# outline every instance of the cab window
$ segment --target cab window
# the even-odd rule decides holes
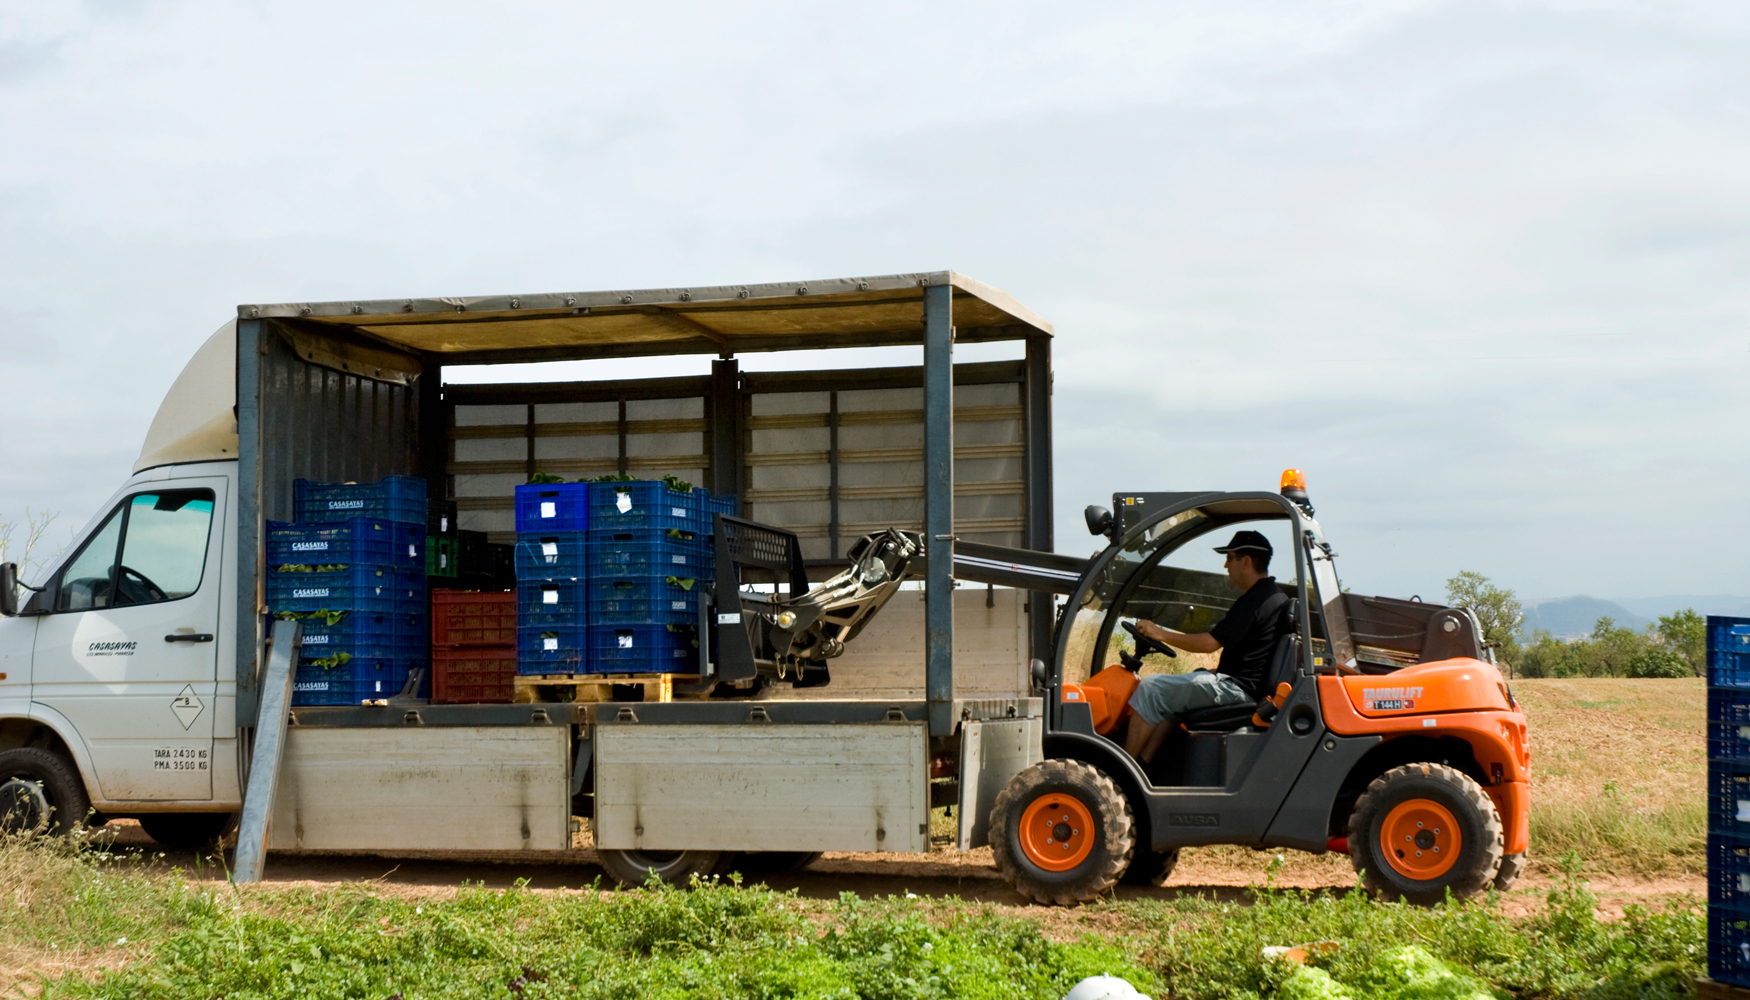
[[[209,490],[175,490],[136,494],[123,503],[63,573],[56,609],[70,611],[156,603],[180,599],[198,591],[204,571],[215,497]]]

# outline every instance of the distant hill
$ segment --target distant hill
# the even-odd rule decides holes
[[[1618,602],[1581,595],[1571,597],[1537,600],[1523,602],[1525,620],[1522,627],[1525,635],[1529,637],[1539,630],[1546,630],[1556,637],[1566,639],[1579,638],[1590,634],[1599,617],[1610,617],[1620,626],[1638,631],[1644,629],[1652,620],[1634,613]]]
[[[1737,617],[1750,617],[1750,597],[1734,595],[1673,595],[1653,598],[1616,599],[1616,603],[1629,611],[1651,620],[1684,609],[1692,609],[1703,616],[1714,615]]]

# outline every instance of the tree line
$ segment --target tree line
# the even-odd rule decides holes
[[[1497,586],[1480,574],[1464,570],[1446,582],[1448,605],[1468,608],[1479,618],[1485,643],[1511,678],[1594,677],[1671,678],[1704,676],[1706,668],[1706,619],[1691,608],[1662,616],[1641,632],[1619,625],[1610,617],[1599,618],[1590,634],[1577,639],[1563,640],[1540,628],[1528,637],[1523,632],[1524,612],[1513,591]]]

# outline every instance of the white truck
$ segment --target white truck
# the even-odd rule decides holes
[[[540,852],[572,850],[576,816],[588,820],[609,871],[680,878],[748,850],[801,859],[823,850],[928,851],[931,807],[955,807],[960,847],[978,845],[995,793],[1040,754],[1042,710],[1027,664],[1051,643],[1051,590],[1069,591],[1078,573],[1047,556],[1030,594],[1026,568],[999,558],[970,559],[1016,590],[955,589],[955,546],[1050,550],[1049,325],[999,291],[948,271],[870,278],[644,291],[245,306],[190,361],[155,416],[134,471],[52,565],[24,580],[10,563],[0,571],[0,824],[13,831],[62,831],[79,822],[134,816],[154,839],[173,848],[206,845],[244,813],[252,768],[273,767],[278,787],[244,831],[275,850]],[[293,479],[367,482],[388,474],[425,476],[435,497],[456,497],[464,521],[504,536],[510,487],[535,472],[616,469],[653,477],[672,469],[742,498],[744,512],[790,531],[810,567],[843,568],[840,540],[890,525],[924,532],[933,551],[914,636],[894,636],[886,686],[862,688],[848,666],[825,689],[793,690],[761,663],[738,665],[762,676],[722,677],[707,656],[696,690],[731,680],[739,697],[630,702],[567,700],[485,705],[397,704],[290,708],[283,718],[259,718],[270,651],[261,524],[287,516]],[[442,365],[694,353],[717,355],[711,377],[497,388],[443,386]],[[736,370],[736,352],[899,344],[923,345],[923,367],[795,374],[790,381]],[[1010,627],[971,637],[991,680],[955,683],[955,625],[1008,609]],[[954,340],[1022,340],[1025,361],[952,366]],[[689,399],[693,415],[640,417],[641,407]]]

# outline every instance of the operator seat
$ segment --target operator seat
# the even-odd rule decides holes
[[[1230,732],[1250,723],[1262,704],[1283,682],[1293,684],[1299,662],[1300,640],[1298,625],[1298,600],[1290,600],[1283,609],[1280,626],[1282,633],[1277,641],[1262,687],[1263,698],[1259,703],[1212,707],[1187,713],[1181,721],[1189,732]]]

